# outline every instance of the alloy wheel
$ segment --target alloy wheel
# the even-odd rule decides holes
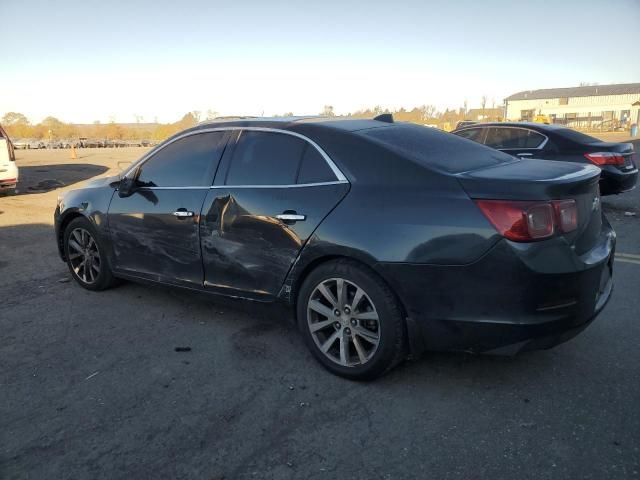
[[[100,273],[101,261],[97,244],[91,234],[85,228],[75,228],[68,237],[68,258],[72,268],[77,277],[83,282],[87,284],[94,284],[97,280]]]
[[[307,306],[307,324],[313,340],[318,348],[327,358],[341,366],[350,367],[366,364],[374,355],[377,350],[380,340],[380,323],[377,311],[373,302],[364,290],[354,283],[342,278],[332,278],[323,281],[316,286],[309,298]]]

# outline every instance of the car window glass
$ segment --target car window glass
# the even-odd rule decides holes
[[[286,134],[257,131],[242,131],[234,150],[226,180],[226,185],[286,185],[295,184],[298,171],[303,152],[306,146],[307,142],[297,137]]]
[[[494,148],[500,149],[519,148],[537,148],[544,141],[545,137],[538,133],[531,130],[520,128],[490,127],[488,131],[485,144]]]
[[[456,132],[456,135],[471,140],[475,141],[482,144],[482,139],[483,129],[479,128],[470,128]]]
[[[475,143],[462,141],[457,136],[434,129],[410,124],[396,124],[390,126],[367,129],[356,133],[374,143],[427,167],[454,173],[464,172],[512,161],[513,157]]]
[[[303,155],[297,182],[299,184],[325,182],[335,181],[336,178],[328,164],[317,149],[307,142]]]
[[[138,177],[138,181],[142,186],[162,187],[211,186],[212,178],[224,148],[224,132],[207,132],[188,136],[169,144],[156,153],[141,166]]]

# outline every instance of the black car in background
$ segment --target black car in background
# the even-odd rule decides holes
[[[508,353],[553,346],[576,335],[602,310],[611,293],[615,234],[601,211],[598,184],[600,170],[592,165],[519,159],[445,132],[410,124],[396,124],[387,115],[378,120],[304,118],[243,120],[206,123],[177,134],[150,151],[121,176],[95,180],[60,197],[54,214],[58,250],[75,280],[87,290],[104,290],[119,278],[165,284],[213,294],[289,304],[305,340],[315,357],[332,372],[350,378],[373,378],[390,369],[410,353],[416,355],[424,349]]]
[[[590,163],[602,169],[600,185],[602,195],[617,194],[633,189],[636,184],[638,174],[637,158],[631,143],[623,143],[603,142],[598,139],[562,126],[535,123],[513,122],[501,122],[499,123],[485,123],[456,129],[452,133],[521,158],[528,158],[565,161],[581,163]]]

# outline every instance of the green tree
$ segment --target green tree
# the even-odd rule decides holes
[[[1,123],[6,126],[19,125],[29,125],[30,123],[26,116],[24,114],[16,112],[7,112],[2,118]]]

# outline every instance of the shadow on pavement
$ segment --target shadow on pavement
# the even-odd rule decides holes
[[[75,163],[77,164],[58,164],[46,165],[24,166],[20,166],[20,177],[17,189],[17,195],[22,195],[34,193],[43,193],[51,190],[87,180],[104,173],[109,169],[107,167],[99,165]]]

